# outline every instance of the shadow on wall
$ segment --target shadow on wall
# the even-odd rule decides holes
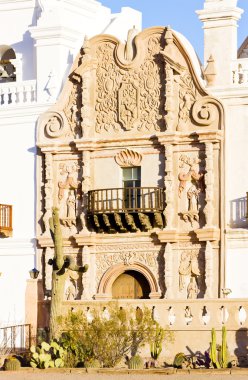
[[[243,367],[248,367],[248,349],[247,351],[248,345],[248,329],[246,328],[241,328],[236,331],[236,341],[237,347],[234,352],[237,358],[238,362],[238,366]]]
[[[230,202],[230,227],[233,228],[247,228],[247,221],[246,217],[247,211],[247,201],[246,197],[241,197],[243,198],[238,198],[231,201]]]

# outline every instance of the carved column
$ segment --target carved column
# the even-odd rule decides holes
[[[166,206],[164,211],[164,215],[166,220],[166,229],[172,229],[173,227],[173,209],[174,191],[173,170],[173,145],[166,145],[165,148],[165,177],[164,181],[165,187],[166,202]]]
[[[82,259],[83,265],[86,265],[86,263],[89,267],[88,271],[87,271],[83,274],[82,279],[83,290],[81,299],[88,299],[86,300],[92,299],[90,289],[91,291],[91,281],[93,281],[92,276],[91,277],[92,270],[90,261],[90,251],[89,247],[85,245],[83,248],[82,255]]]
[[[45,257],[45,293],[46,295],[51,292],[52,286],[52,269],[53,271],[52,265],[48,264],[49,260],[54,258],[54,252],[53,248],[49,247],[46,248]]]
[[[91,187],[90,174],[90,151],[83,151],[82,154],[83,171],[82,186],[82,197],[81,210],[80,217],[82,225],[82,232],[88,232],[87,225],[87,211],[88,195],[88,191],[89,191]]]
[[[205,146],[206,160],[205,158],[206,166],[205,183],[206,187],[205,192],[206,196],[205,201],[206,199],[206,205],[204,209],[204,211],[206,223],[205,227],[212,227],[213,225],[213,215],[214,207],[213,203],[214,195],[213,187],[214,183],[214,169],[213,164],[214,160],[213,155],[213,143],[211,142],[205,142]]]
[[[206,244],[205,257],[205,283],[206,287],[205,298],[213,298],[213,289],[212,285],[214,281],[212,280],[214,280],[213,275],[214,277],[213,270],[213,249],[212,245],[208,240]]]
[[[165,298],[170,299],[174,298],[173,297],[173,254],[171,242],[166,244],[165,253],[165,281],[166,291]]]
[[[45,212],[43,218],[44,225],[45,229],[44,234],[50,236],[50,230],[49,219],[50,219],[52,215],[53,197],[53,158],[51,153],[46,153],[45,156],[45,187],[44,185],[45,191]]]

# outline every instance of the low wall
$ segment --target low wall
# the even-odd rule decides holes
[[[211,329],[214,327],[217,333],[217,343],[221,343],[221,329],[224,324],[227,329],[227,335],[228,349],[231,356],[238,356],[241,365],[245,365],[247,361],[248,331],[248,315],[245,310],[248,310],[248,300],[244,299],[215,299],[207,300],[203,299],[191,300],[170,300],[160,299],[158,300],[119,300],[118,305],[124,309],[131,308],[134,312],[137,307],[142,308],[146,307],[150,309],[154,319],[158,321],[163,328],[167,327],[174,332],[175,339],[174,343],[165,343],[163,349],[163,354],[162,359],[170,362],[177,352],[183,352],[189,354],[199,351],[203,353],[208,349],[211,338]],[[76,300],[76,301],[63,301],[64,312],[82,310],[86,313],[90,310],[97,309],[101,310],[108,307],[111,303],[117,301],[88,301]],[[39,303],[40,317],[42,322],[46,321],[46,325],[37,323],[39,327],[47,327],[48,317],[44,314],[48,312],[49,306],[47,301]],[[143,350],[143,355],[149,357],[149,346]]]

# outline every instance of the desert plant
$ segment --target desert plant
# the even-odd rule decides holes
[[[21,364],[19,360],[17,358],[13,357],[8,357],[10,358],[5,359],[3,368],[4,368],[5,371],[16,371],[20,369],[21,368]]]
[[[129,310],[124,311],[116,303],[105,305],[110,318],[102,318],[102,311],[91,310],[92,319],[89,323],[84,313],[82,312],[69,313],[66,317],[61,318],[60,324],[63,331],[60,341],[64,348],[75,356],[77,362],[83,362],[92,358],[98,359],[103,367],[114,367],[126,355],[130,352],[134,356],[139,348],[153,340],[156,335],[156,323],[152,318],[151,312],[148,308],[144,308],[143,311],[134,316],[133,311]],[[129,318],[126,317],[128,312]]]
[[[176,354],[174,359],[173,366],[176,368],[181,368],[186,359],[186,357],[184,353],[180,352]]]
[[[42,342],[40,346],[34,347],[36,346],[32,346],[31,349],[32,355],[30,363],[31,367],[36,368],[45,369],[50,367],[51,368],[55,368],[53,367],[59,368],[64,366],[64,349],[57,342],[53,341],[49,344],[46,342]]]
[[[228,354],[227,345],[226,332],[226,328],[224,325],[222,328],[222,344],[217,346],[216,341],[216,332],[214,328],[213,327],[211,333],[210,352],[210,356],[212,364],[215,368],[227,368],[228,366]]]
[[[87,368],[101,368],[101,364],[99,360],[98,359],[90,358],[92,359],[85,360],[84,363],[84,367]]]
[[[143,360],[139,355],[134,355],[136,356],[131,357],[128,362],[128,368],[131,369],[143,369],[144,365],[144,361]]]
[[[54,244],[54,258],[49,260],[49,264],[53,266],[52,277],[52,294],[51,298],[50,327],[50,339],[54,339],[58,337],[58,327],[57,322],[58,318],[62,313],[61,308],[64,294],[64,290],[66,274],[66,269],[83,273],[88,270],[88,266],[86,265],[80,267],[75,264],[70,256],[64,256],[63,251],[63,239],[60,224],[59,212],[58,208],[53,208],[52,218],[50,220],[50,227],[53,240]]]
[[[157,323],[153,340],[150,344],[150,351],[152,359],[157,360],[162,351],[162,343],[164,339],[164,335],[165,335],[164,331]]]

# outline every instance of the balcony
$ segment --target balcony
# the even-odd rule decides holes
[[[17,82],[13,82],[1,83],[0,88],[0,105],[1,107],[21,105],[26,104],[26,105],[31,104],[36,102],[36,81],[31,80],[29,81]]]
[[[88,192],[88,220],[91,227],[98,233],[107,233],[148,231],[154,228],[164,228],[164,220],[163,211],[165,207],[165,197],[164,188],[156,187],[129,187],[127,188],[117,188],[93,190]]]
[[[0,236],[7,237],[11,237],[13,229],[12,228],[12,206],[10,205],[0,204]]]

